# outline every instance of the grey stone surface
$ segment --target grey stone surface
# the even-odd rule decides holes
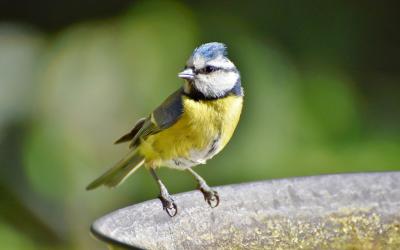
[[[221,202],[217,208],[209,208],[199,191],[195,191],[174,195],[179,210],[177,215],[171,219],[163,210],[160,200],[152,200],[117,210],[95,221],[92,226],[93,234],[109,244],[150,249],[318,249],[400,249],[400,172],[344,174],[274,180],[217,187]]]

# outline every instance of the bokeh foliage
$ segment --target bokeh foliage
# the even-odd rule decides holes
[[[351,3],[339,2],[330,6],[306,1],[302,4],[287,5],[276,1],[243,4],[223,2],[217,4],[169,1],[147,1],[134,4],[111,17],[79,22],[49,33],[28,25],[9,22],[0,23],[0,239],[5,249],[93,249],[102,246],[89,236],[88,229],[91,222],[100,215],[120,207],[156,197],[158,192],[155,183],[143,168],[116,190],[101,189],[91,192],[84,191],[86,185],[120,158],[128,149],[124,146],[111,146],[112,141],[131,128],[135,121],[148,113],[181,84],[176,76],[194,47],[206,41],[221,41],[228,45],[230,55],[241,71],[245,94],[245,107],[241,122],[231,142],[223,152],[198,170],[211,185],[217,185],[284,177],[360,171],[400,170],[399,116],[400,96],[398,62],[390,60],[400,49],[381,37],[377,38],[379,25],[391,32],[391,6],[376,8],[377,14],[372,15],[368,4],[361,7]],[[194,189],[195,184],[191,177],[183,172],[161,169],[160,174],[172,193]],[[386,58],[367,48],[380,49],[387,59],[380,64],[376,59]]]

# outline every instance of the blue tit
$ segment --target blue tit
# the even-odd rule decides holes
[[[204,164],[223,149],[231,138],[240,118],[244,95],[239,72],[232,61],[228,59],[226,46],[221,43],[214,42],[204,44],[196,48],[188,60],[184,70],[177,75],[184,80],[183,86],[171,95],[147,117],[139,120],[130,132],[118,139],[115,143],[130,142],[130,151],[123,159],[88,186],[88,191],[102,185],[113,187],[121,183],[131,174],[144,165],[151,173],[160,188],[160,198],[164,208],[171,217],[177,213],[177,206],[164,185],[155,172],[157,168],[163,166],[180,170],[186,170],[192,174],[198,182],[198,186],[208,204],[212,207],[216,207],[219,203],[218,193],[208,186],[204,180],[191,168],[197,165]]]

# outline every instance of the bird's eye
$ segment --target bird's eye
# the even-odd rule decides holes
[[[213,66],[206,66],[203,70],[202,69],[203,73],[210,73],[216,71],[217,68]]]

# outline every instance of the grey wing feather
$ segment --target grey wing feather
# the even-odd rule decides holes
[[[117,144],[125,142],[131,141],[139,131],[145,122],[146,120],[146,118],[142,118],[140,119],[139,119],[132,130],[128,133],[124,135],[120,138],[113,143],[116,144]]]
[[[133,138],[130,147],[134,147],[138,145],[140,141],[140,138],[144,138],[149,135],[157,133],[171,126],[180,118],[183,113],[183,106],[182,99],[183,89],[181,88],[168,97],[148,118],[144,120],[143,124],[140,129]]]
[[[183,89],[181,88],[175,92],[168,97],[153,113],[153,116],[156,123],[159,128],[164,129],[169,127],[175,123],[182,114],[183,112],[183,106],[182,99]]]

